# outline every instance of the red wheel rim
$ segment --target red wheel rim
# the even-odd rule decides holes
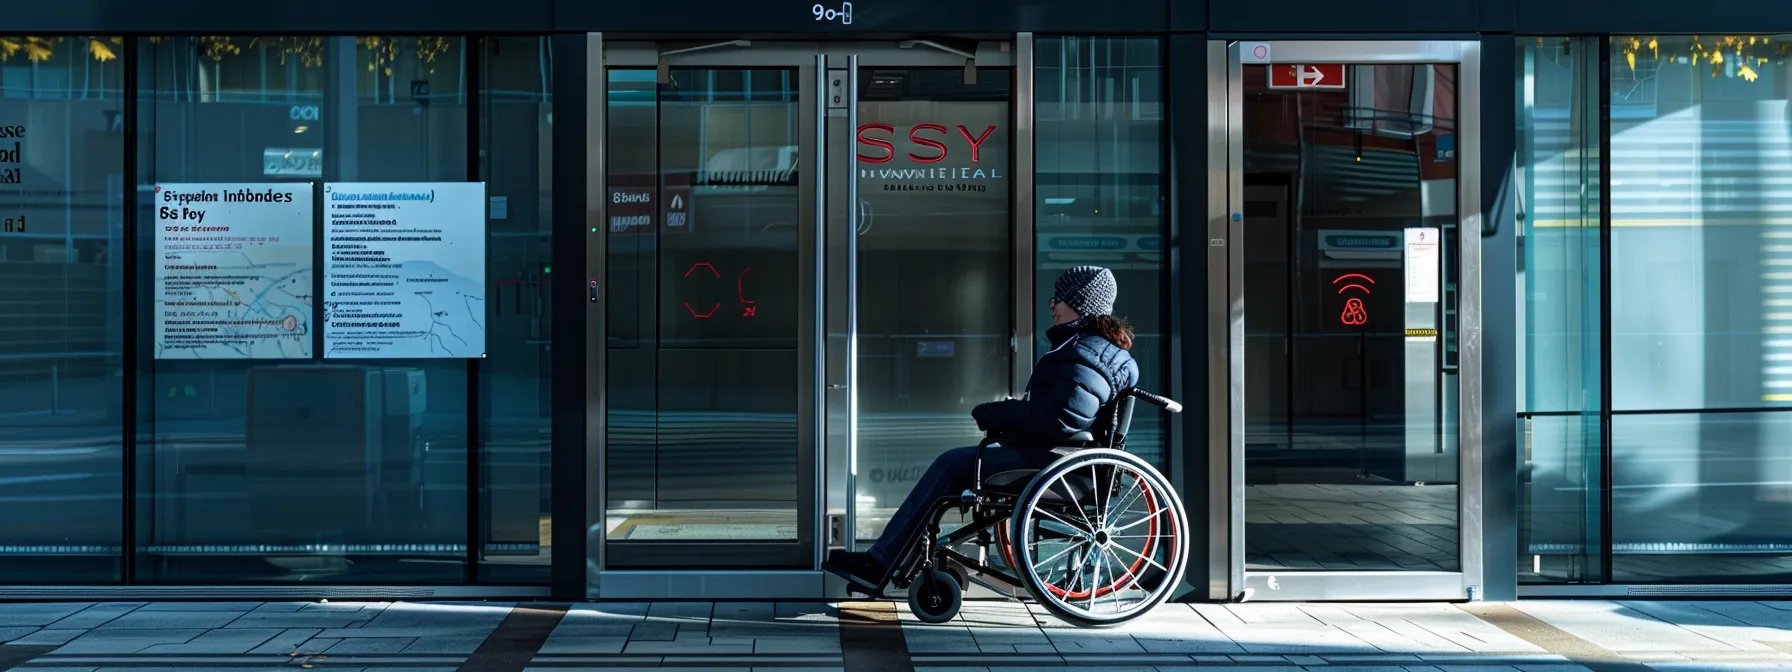
[[[1148,528],[1146,545],[1139,558],[1134,561],[1123,576],[1118,577],[1111,583],[1094,590],[1094,597],[1102,597],[1120,589],[1135,577],[1156,549],[1157,532],[1159,528],[1157,500],[1150,487],[1142,488],[1147,507]],[[1008,525],[997,525],[997,542],[1007,566],[1017,572],[1020,570],[1014,558]],[[1072,592],[1042,579],[1041,582],[1044,588],[1060,598],[1069,599],[1084,599],[1090,597],[1090,590]]]

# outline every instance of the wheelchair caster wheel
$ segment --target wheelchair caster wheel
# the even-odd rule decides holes
[[[962,605],[962,589],[956,579],[949,573],[938,570],[931,570],[929,575],[920,577],[910,586],[908,599],[911,611],[922,623],[937,624],[947,622],[957,615]]]

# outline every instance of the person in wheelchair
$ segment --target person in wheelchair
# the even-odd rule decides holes
[[[1118,290],[1114,275],[1106,268],[1079,265],[1058,277],[1049,305],[1054,325],[1046,332],[1052,349],[1039,359],[1028,383],[1026,397],[981,404],[971,412],[980,430],[1001,439],[982,450],[982,471],[986,474],[1025,469],[1044,469],[1059,457],[1051,449],[1081,432],[1091,431],[1100,410],[1138,382],[1139,368],[1130,353],[1134,335],[1128,323],[1112,314]],[[892,516],[880,538],[866,552],[832,551],[824,568],[846,579],[881,587],[910,539],[930,525],[924,518],[938,499],[970,489],[976,479],[978,447],[953,448],[937,457]]]

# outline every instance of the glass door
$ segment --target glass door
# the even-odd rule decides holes
[[[816,179],[821,84],[812,49],[754,47],[743,41],[715,43],[613,43],[603,47],[605,105],[601,133],[606,210],[601,219],[603,249],[590,268],[603,270],[592,297],[605,303],[601,366],[602,432],[595,458],[601,502],[592,520],[603,570],[732,569],[812,569],[816,553],[817,333],[820,204]]]
[[[831,535],[830,546],[865,548],[881,534],[891,515],[936,456],[950,448],[976,444],[981,438],[969,411],[976,405],[1012,394],[1017,342],[1013,260],[1015,123],[1014,73],[1002,44],[909,42],[882,49],[850,44],[851,55],[833,55],[829,66],[850,98],[829,111],[830,136],[845,132],[853,141],[829,147],[830,277],[848,278],[848,283],[828,283],[830,414],[837,483],[828,507],[851,536]]]
[[[737,40],[707,43],[613,42],[602,46],[600,170],[605,195],[588,251],[604,339],[589,346],[593,433],[592,565],[640,584],[644,572],[686,572],[683,578],[661,575],[669,596],[748,596],[755,584],[768,596],[820,595],[819,562],[826,548],[851,546],[880,532],[885,518],[937,452],[977,441],[970,407],[1011,393],[1015,359],[1011,67],[1008,45],[993,42],[811,43]],[[688,571],[734,571],[727,585],[690,594]],[[604,581],[605,597],[630,590]]]
[[[1224,405],[1227,433],[1217,445],[1228,483],[1230,598],[1281,600],[1372,599],[1464,599],[1480,586],[1479,473],[1479,296],[1478,45],[1472,42],[1237,42],[1225,45],[1224,101],[1226,185],[1215,194],[1214,249],[1225,250],[1209,277],[1225,289],[1227,312],[1211,326],[1226,349],[1225,389],[1213,397]]]

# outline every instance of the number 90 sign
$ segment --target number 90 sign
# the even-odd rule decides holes
[[[838,21],[843,25],[852,25],[852,2],[842,2],[839,9],[828,8],[818,2],[812,8],[812,13],[816,21]]]

